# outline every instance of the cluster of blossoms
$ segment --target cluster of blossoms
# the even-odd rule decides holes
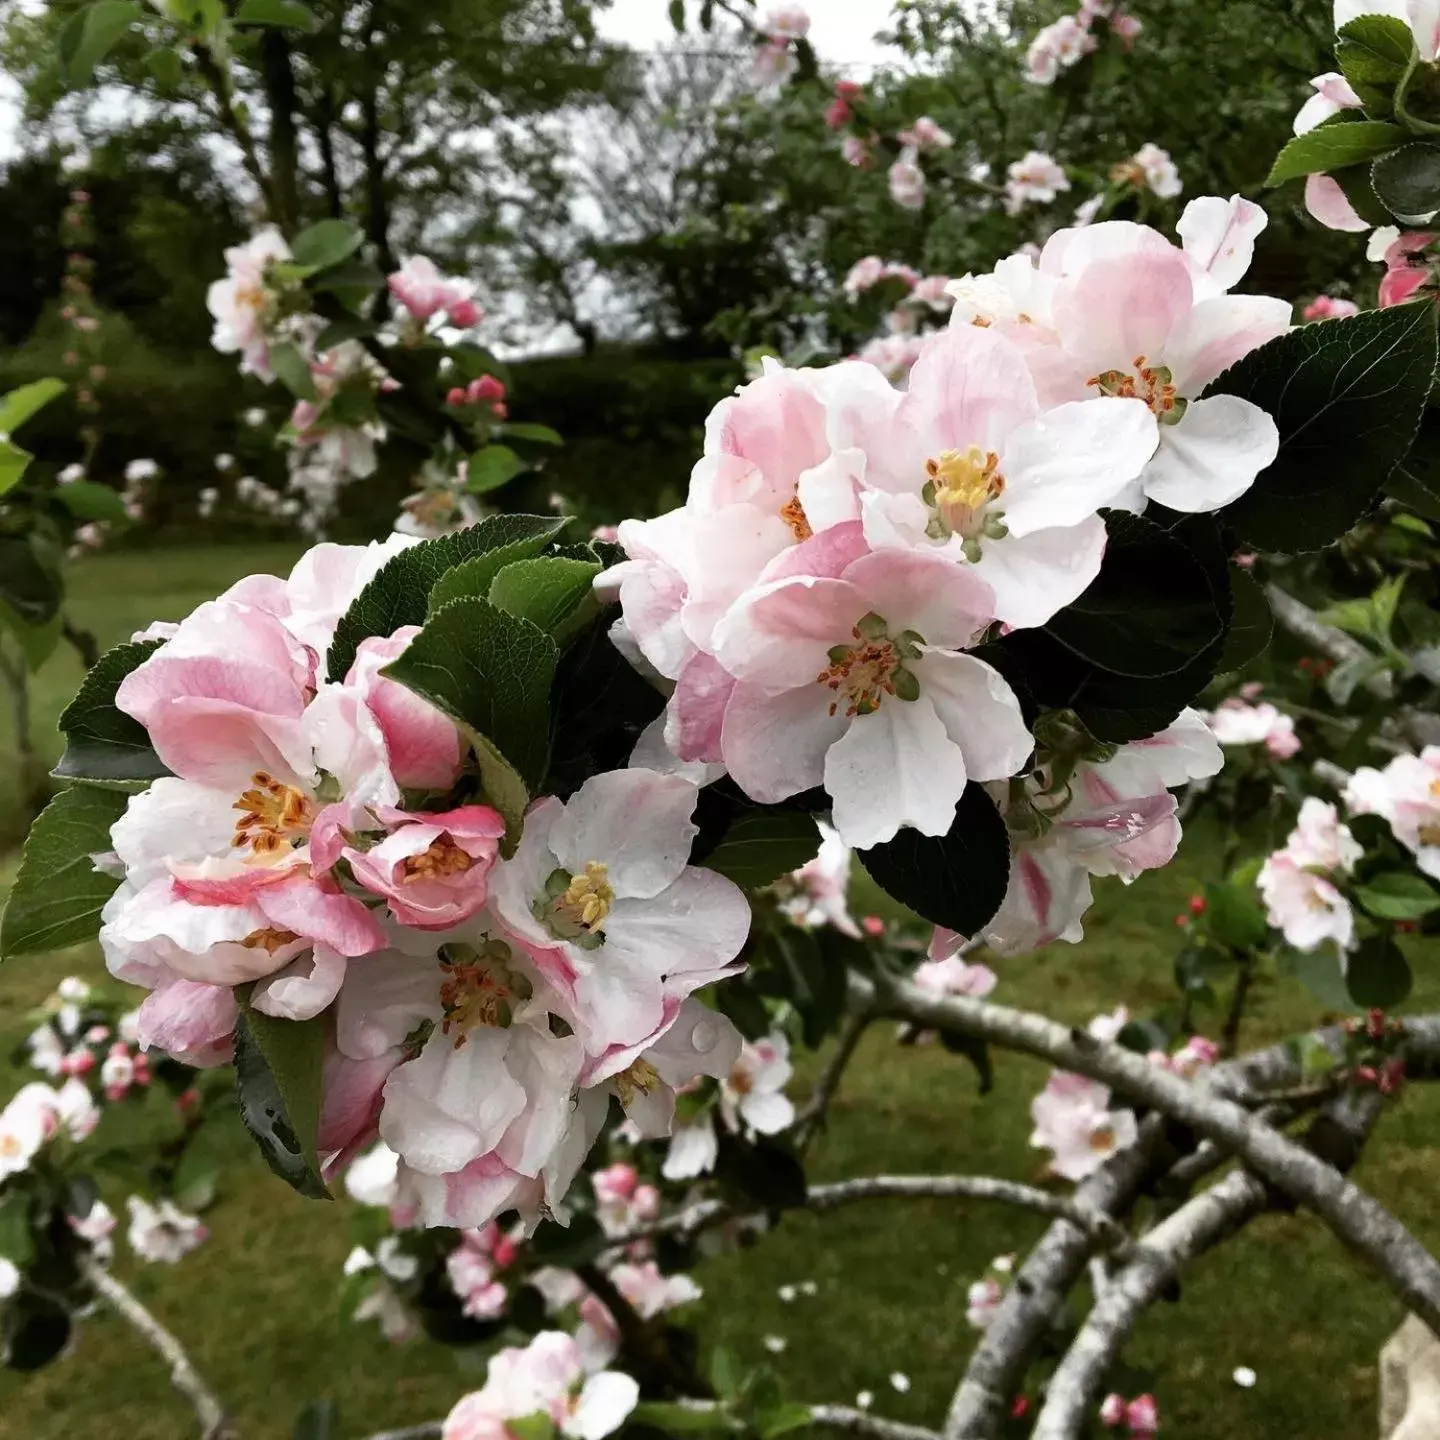
[[[1133,156],[1116,164],[1109,173],[1112,182],[1133,186],[1137,190],[1148,190],[1158,198],[1167,199],[1178,197],[1184,188],[1178,169],[1169,153],[1153,143],[1146,143]]]
[[[1016,215],[1028,205],[1052,203],[1060,194],[1071,190],[1071,183],[1063,167],[1053,157],[1043,152],[1033,151],[1007,166],[1004,205],[1007,214]]]
[[[808,35],[811,22],[808,12],[798,0],[777,0],[755,22],[757,44],[753,64],[753,83],[761,90],[772,89],[782,84],[794,71],[797,63],[793,48]]]
[[[1367,767],[1357,770],[1344,790],[1344,802],[1352,815],[1376,814],[1389,824],[1396,839],[1415,856],[1417,867],[1426,875],[1440,881],[1440,746],[1426,746],[1419,755],[1406,754],[1397,756],[1382,770]]]
[[[269,518],[288,519],[299,518],[302,528],[311,533],[303,499],[298,496],[289,496],[254,476],[243,475],[235,483],[235,499],[241,504]],[[212,498],[208,508],[212,509],[219,497],[217,487],[206,487]],[[202,503],[207,492],[202,492]]]
[[[428,257],[414,256],[407,259],[387,280],[389,292],[404,309],[411,323],[402,338],[413,344],[427,332],[435,320],[461,330],[469,330],[478,325],[484,313],[474,299],[475,287],[471,281],[443,275]]]
[[[1294,719],[1267,701],[1255,704],[1243,694],[1225,700],[1205,718],[1213,734],[1222,746],[1247,746],[1262,745],[1270,757],[1279,760],[1289,759],[1299,752],[1301,744],[1296,731]]]
[[[1070,1072],[1055,1071],[1030,1107],[1034,1130],[1029,1143],[1051,1151],[1050,1171],[1071,1181],[1081,1181],[1097,1171],[1111,1156],[1135,1143],[1139,1130],[1132,1110],[1111,1108],[1111,1091],[1103,1084]],[[1214,1064],[1220,1054],[1216,1044],[1202,1036],[1193,1036],[1172,1055],[1156,1049],[1147,1056],[1152,1064],[1190,1079]],[[1115,1041],[1130,1019],[1123,1006],[1111,1015],[1097,1017],[1087,1028],[1089,1035],[1106,1042]]]
[[[1054,235],[1037,261],[1013,256],[990,274],[956,281],[950,328],[924,340],[904,394],[865,364],[845,363],[821,370],[770,369],[713,412],[686,506],[652,521],[625,521],[619,533],[630,559],[602,578],[624,607],[616,643],[672,685],[663,738],[682,763],[723,767],[750,798],[773,804],[823,783],[833,802],[833,822],[843,842],[862,849],[892,839],[903,825],[942,836],[968,781],[988,783],[1016,841],[1010,896],[983,938],[1006,955],[1079,931],[1092,875],[1133,875],[1170,859],[1180,834],[1171,787],[1217,772],[1222,752],[1193,711],[1149,741],[1098,750],[1062,775],[1042,762],[1019,783],[1036,743],[1005,680],[969,651],[994,623],[1010,629],[1041,625],[1081,594],[1098,573],[1106,542],[1103,506],[1143,507],[1147,497],[1188,513],[1215,510],[1243,492],[1279,448],[1273,420],[1238,397],[1192,398],[1229,363],[1289,327],[1288,303],[1225,293],[1243,274],[1264,214],[1240,199],[1193,202],[1181,223],[1183,249],[1146,227],[1112,222]]]
[[[456,725],[383,672],[408,647],[414,628],[363,639],[345,676],[327,681],[323,667],[339,617],[386,561],[414,542],[398,535],[381,546],[316,546],[287,578],[248,578],[177,625],[155,626],[144,638],[159,645],[120,685],[115,703],[143,726],[169,774],[132,799],[110,837],[123,882],[106,906],[100,940],[112,974],[150,990],[136,1021],[140,1041],[196,1066],[220,1064],[230,1055],[241,1006],[286,1021],[329,1015],[319,1148],[337,1162],[380,1136],[398,1154],[398,1197],[425,1224],[477,1228],[505,1209],[555,1215],[615,1096],[644,1136],[669,1131],[677,1087],[701,1075],[728,1076],[740,1052],[740,1037],[726,1019],[690,998],[697,988],[732,973],[751,918],[742,892],[727,879],[687,864],[698,790],[682,777],[637,768],[594,775],[567,801],[548,796],[532,804],[512,856],[502,859],[505,821],[475,797],[475,777]]]
[[[922,116],[906,129],[898,133],[900,152],[888,171],[888,183],[891,200],[901,208],[917,210],[924,207],[928,180],[919,159],[923,153],[950,149],[954,144],[953,137],[928,116]]]
[[[1131,1437],[1150,1437],[1156,1435],[1159,1429],[1159,1413],[1157,1403],[1153,1395],[1147,1393],[1127,1401],[1119,1393],[1110,1393],[1104,1401],[1099,1412],[1100,1423],[1110,1429],[1122,1429]]]
[[[1097,21],[1103,22],[1121,41],[1126,50],[1130,49],[1143,27],[1139,20],[1125,11],[1117,0],[1083,0],[1075,13],[1060,18],[1037,33],[1028,48],[1025,61],[1025,77],[1038,85],[1052,85],[1065,70],[1073,67],[1099,47],[1095,27]]]
[[[1338,816],[1336,807],[1312,796],[1303,801],[1296,823],[1283,848],[1267,858],[1256,881],[1271,924],[1281,930],[1289,944],[1308,953],[1332,942],[1342,955],[1353,946],[1355,935],[1354,915],[1349,901],[1334,880],[1350,873],[1364,851]]]
[[[71,328],[70,340],[62,356],[63,365],[75,376],[74,392],[77,408],[87,422],[81,432],[87,443],[95,439],[94,420],[100,410],[96,392],[108,373],[98,353],[101,320],[94,303],[92,284],[95,268],[94,261],[84,251],[94,240],[91,216],[92,195],[82,187],[70,192],[69,203],[61,217],[61,242],[67,254],[63,283],[64,301],[60,313],[61,319]]]

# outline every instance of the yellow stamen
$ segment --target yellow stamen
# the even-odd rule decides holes
[[[252,932],[239,942],[245,948],[262,948],[269,954],[273,955],[280,949],[300,938],[296,933],[272,927],[265,927]]]
[[[628,1108],[638,1093],[648,1096],[660,1085],[660,1078],[653,1066],[643,1059],[637,1059],[625,1070],[616,1076],[614,1081],[616,1092],[623,1106]]]
[[[588,861],[583,873],[574,875],[565,891],[555,901],[554,910],[557,915],[593,933],[608,916],[615,900],[614,892],[608,881],[608,866],[602,862]]]
[[[441,835],[426,851],[405,860],[401,866],[401,883],[410,883],[420,880],[446,877],[466,873],[475,863],[472,857],[466,852],[448,835]]]
[[[253,787],[243,793],[232,808],[241,812],[232,843],[237,847],[250,846],[255,855],[272,855],[303,843],[314,817],[314,802],[303,791],[275,779],[261,770],[252,775]]]
[[[797,541],[803,541],[811,537],[813,532],[797,493],[779,510],[780,517],[789,528]]]

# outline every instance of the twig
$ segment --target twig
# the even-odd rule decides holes
[[[202,1440],[222,1440],[235,1434],[218,1400],[197,1371],[181,1343],[139,1300],[131,1291],[92,1258],[80,1261],[82,1273],[101,1298],[136,1330],[169,1365],[172,1384],[189,1401],[200,1423]]]
[[[1284,628],[1338,663],[1360,662],[1375,659],[1372,653],[1357,641],[1342,631],[1323,622],[1316,612],[1274,583],[1269,583],[1265,589],[1274,617]],[[1381,698],[1390,698],[1393,693],[1393,681],[1388,671],[1370,676],[1362,682],[1362,688]]]
[[[962,997],[935,997],[905,982],[885,982],[886,988],[878,998],[886,1014],[939,1028],[946,1028],[1051,1061],[1056,1067],[1088,1076],[1185,1123],[1230,1150],[1271,1184],[1314,1211],[1337,1235],[1363,1254],[1385,1279],[1397,1296],[1434,1329],[1440,1329],[1440,1263],[1385,1207],[1291,1139],[1259,1121],[1243,1107],[1150,1063],[1145,1057],[1037,1015]]]
[[[256,143],[247,123],[235,109],[228,75],[207,45],[196,43],[191,46],[198,68],[215,98],[220,121],[240,149],[244,167],[259,191],[269,217],[278,224],[282,219],[282,212],[269,178],[261,161]]]
[[[1222,1028],[1220,1044],[1220,1054],[1226,1058],[1232,1058],[1238,1050],[1240,1030],[1247,1002],[1256,971],[1256,959],[1252,952],[1238,957],[1236,978],[1230,1004]]]
[[[859,1434],[877,1437],[877,1440],[942,1440],[938,1433],[926,1428],[873,1415],[867,1411],[841,1406],[815,1405],[809,1407],[813,1423]]]
[[[866,1008],[849,1013],[840,1032],[835,1050],[822,1073],[809,1100],[797,1118],[793,1133],[795,1145],[805,1147],[818,1131],[824,1128],[829,1106],[865,1032],[876,1017]]]

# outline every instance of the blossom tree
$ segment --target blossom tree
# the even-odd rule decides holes
[[[238,1111],[278,1178],[317,1199],[341,1183],[368,1208],[346,1269],[357,1309],[397,1337],[414,1328],[491,1345],[485,1383],[415,1434],[603,1437],[628,1425],[774,1436],[816,1423],[895,1440],[997,1436],[1013,1420],[1052,1440],[1104,1426],[1154,1434],[1164,1398],[1126,1383],[1123,1342],[1184,1265],[1272,1206],[1302,1207],[1364,1258],[1426,1325],[1440,1326],[1440,1260],[1348,1175],[1389,1097],[1438,1071],[1440,1022],[1391,1014],[1411,989],[1403,935],[1440,909],[1433,637],[1393,579],[1320,615],[1263,575],[1311,552],[1379,557],[1433,545],[1423,435],[1436,368],[1436,310],[1429,297],[1290,329],[1286,303],[1238,293],[1264,216],[1234,195],[1193,199],[1170,234],[1121,219],[1074,227],[949,286],[949,324],[919,342],[904,391],[866,362],[765,370],[712,412],[683,506],[597,540],[558,517],[499,514],[437,534],[311,548],[287,576],[251,575],[177,624],[158,623],[100,658],[64,716],[63,789],[36,823],[0,927],[0,951],[15,957],[97,937],[113,977],[144,992],[133,1033],[144,1052],[234,1079]],[[1000,1256],[969,1296],[980,1340],[935,1431],[787,1394],[774,1372],[698,1356],[675,1317],[701,1297],[688,1271],[699,1251],[780,1225],[785,1213],[910,1194],[1017,1204],[1054,1222],[1024,1262]],[[215,287],[216,345],[293,392],[290,445],[322,447],[350,467],[396,443],[441,467],[519,439],[481,356],[447,331],[474,323],[470,290],[421,261],[373,273],[343,220],[287,231],[274,215]],[[988,1085],[992,1047],[1049,1061],[1030,1140],[1072,1192],[985,1175],[869,1176],[811,1185],[804,1160],[863,1032],[883,1019],[965,1055]],[[1081,938],[1096,879],[1132,879],[1173,859],[1185,821],[1213,805],[1239,833],[1262,816],[1276,843],[1235,854],[1183,917],[1178,1009],[1150,1017],[1119,1009],[1079,1029],[992,1000],[995,958]],[[1324,742],[1255,692],[1220,698],[1270,655],[1275,620],[1334,659]],[[58,1286],[22,1246],[5,1250],[12,1355],[39,1298],[68,1318],[99,1290],[171,1359],[174,1339],[88,1264]],[[1351,1018],[1272,1048],[1242,1054],[1247,995],[1262,966],[1303,979]],[[19,1101],[0,1131],[7,1195],[61,1120]],[[140,1200],[131,1243],[167,1260],[196,1238],[184,1216]],[[856,864],[906,918],[855,921],[845,895]],[[792,1048],[835,1042],[811,1097],[788,1096]],[[26,1200],[24,1236],[55,1231],[65,1198],[54,1186]],[[793,6],[765,20],[777,68],[805,33]],[[214,1394],[176,1363],[206,1435],[225,1433]],[[124,1095],[139,1062],[109,1053],[99,1083]],[[382,284],[406,312],[393,332],[368,319]],[[1346,713],[1357,692],[1403,702],[1370,718]]]

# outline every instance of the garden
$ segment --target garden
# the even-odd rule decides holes
[[[654,0],[667,36],[630,0],[491,0],[417,8],[383,0],[47,0],[0,16],[0,734],[0,1436],[335,1440],[778,1440],[781,1435],[946,1440],[1440,1436],[1440,413],[1435,398],[1440,261],[1440,12],[1426,0],[1246,0],[1178,10],[1147,0],[910,0],[808,9],[797,0]]]

